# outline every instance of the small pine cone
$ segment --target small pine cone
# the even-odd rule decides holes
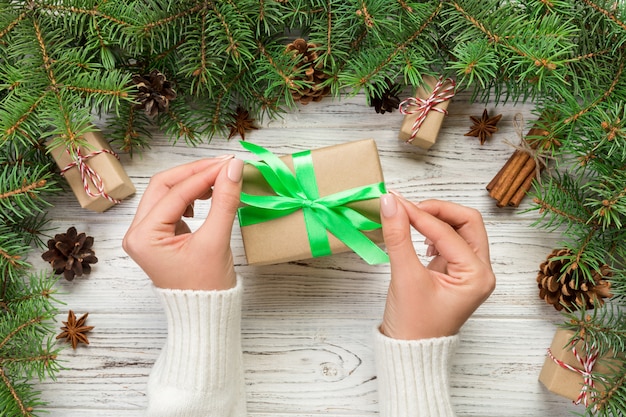
[[[167,111],[170,101],[176,99],[176,93],[171,84],[162,73],[155,69],[146,75],[133,75],[132,80],[138,90],[137,98],[138,104],[134,107],[137,109],[142,109],[151,116]]]
[[[564,271],[564,266],[568,259],[553,259],[562,256],[566,257],[572,253],[567,249],[554,249],[544,262],[540,264],[537,280],[539,291],[539,297],[555,307],[559,311],[564,308],[572,309],[577,306],[587,309],[594,308],[596,304],[600,305],[604,304],[604,298],[612,297],[610,290],[610,282],[604,279],[613,275],[608,265],[603,265],[599,271],[594,271],[592,277],[593,281],[582,278],[582,274],[578,274],[578,284],[576,280],[575,273],[576,268],[570,267]]]
[[[330,87],[326,86],[322,87],[321,84],[329,78],[316,63],[318,56],[317,51],[314,50],[318,45],[310,43],[300,38],[287,45],[285,52],[292,55],[298,60],[295,69],[304,70],[304,75],[296,80],[305,81],[311,86],[302,89],[294,88],[291,91],[294,100],[303,104],[307,104],[312,101],[317,102],[330,93]]]
[[[50,263],[56,274],[62,274],[66,280],[71,281],[75,278],[91,272],[91,264],[97,263],[98,260],[92,248],[94,242],[94,238],[83,233],[78,234],[75,227],[70,227],[66,233],[57,234],[47,242],[48,250],[42,254],[42,258],[46,261]]]
[[[386,79],[386,85],[385,90],[378,96],[373,96],[370,101],[370,107],[374,107],[376,112],[382,114],[386,112],[390,113],[394,110],[398,108],[401,101],[398,96],[402,86],[395,84],[390,80]]]

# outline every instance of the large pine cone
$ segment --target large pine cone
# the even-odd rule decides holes
[[[330,77],[323,72],[316,61],[318,57],[317,51],[314,50],[318,45],[310,43],[300,38],[287,45],[285,53],[292,54],[298,60],[295,69],[299,69],[304,71],[304,75],[297,79],[308,83],[311,86],[300,89],[292,89],[291,92],[294,100],[303,104],[307,104],[312,101],[319,101],[330,92],[330,87],[326,86],[322,87],[321,84]]]
[[[162,73],[155,69],[146,75],[133,75],[132,80],[139,91],[136,99],[138,103],[135,108],[145,110],[149,115],[153,116],[160,112],[164,112],[168,109],[170,101],[176,99],[176,93],[171,84]]]
[[[573,310],[576,306],[591,309],[596,305],[602,305],[605,298],[611,298],[610,283],[605,278],[613,275],[608,265],[604,265],[592,275],[593,281],[584,279],[581,274],[576,274],[574,267],[564,270],[567,259],[555,259],[553,258],[571,255],[571,251],[567,249],[554,249],[545,261],[541,263],[537,279],[540,297],[560,311],[564,308]],[[578,282],[575,281],[578,276]]]
[[[98,260],[92,248],[94,242],[94,238],[83,233],[78,234],[75,227],[70,227],[66,233],[57,234],[47,242],[48,250],[42,254],[42,258],[46,261],[50,263],[56,274],[62,274],[69,282],[75,278],[91,272],[91,264],[97,263]]]

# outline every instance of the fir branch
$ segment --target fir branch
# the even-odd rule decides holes
[[[586,107],[577,112],[569,117],[563,121],[563,124],[568,124],[575,121],[583,115],[591,110],[607,99],[613,92],[618,84],[621,78],[626,62],[626,56],[623,56],[620,62],[620,64],[612,82],[608,89],[600,96],[590,104]]]
[[[0,31],[0,40],[1,40],[9,33],[22,21],[27,17],[30,12],[29,10],[25,10],[7,25],[4,29]]]
[[[417,39],[433,21],[442,9],[442,3],[440,2],[430,15],[429,15],[418,29],[414,32],[403,42],[399,44],[388,54],[386,58],[381,61],[372,71],[364,75],[361,75],[355,86],[357,89],[371,84],[373,77],[380,73],[399,53],[403,51]]]
[[[193,7],[181,11],[173,15],[168,16],[146,24],[142,26],[141,30],[146,34],[153,31],[157,28],[190,15],[192,15],[202,10],[205,6],[206,1],[204,2],[200,2]]]
[[[17,405],[18,409],[22,416],[32,416],[33,408],[25,405],[21,398],[18,394],[12,382],[6,374],[2,366],[3,362],[0,358],[0,379],[7,389]]]
[[[79,15],[85,15],[102,19],[123,27],[132,27],[131,23],[101,12],[98,8],[98,3],[94,9],[88,9],[72,6],[65,6],[55,3],[38,3],[37,7],[51,12],[64,14],[69,13]]]
[[[591,7],[605,16],[611,21],[615,24],[622,28],[624,30],[626,30],[626,23],[623,22],[618,19],[614,14],[607,10],[601,7],[597,4],[590,0],[584,0],[582,1]]]

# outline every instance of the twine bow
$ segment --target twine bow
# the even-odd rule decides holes
[[[263,147],[246,142],[240,142],[244,148],[260,157],[261,161],[245,161],[259,170],[276,195],[253,195],[241,192],[241,202],[247,205],[238,209],[239,222],[242,227],[276,219],[302,210],[304,218],[310,246],[313,257],[331,255],[327,230],[370,264],[384,263],[389,261],[388,255],[366,236],[362,232],[376,229],[382,227],[380,223],[373,221],[346,205],[351,202],[377,198],[385,192],[384,182],[354,188],[326,196],[320,197],[315,176],[313,163],[310,150],[292,154],[295,174],[275,155]]]
[[[434,106],[450,99],[454,96],[455,82],[451,79],[444,80],[440,77],[432,91],[431,95],[427,99],[422,99],[418,97],[410,97],[401,102],[399,106],[400,113],[404,115],[414,114],[418,115],[412,127],[412,134],[406,142],[411,143],[415,138],[421,126],[425,120],[428,114],[431,110],[439,112],[447,115],[448,113],[446,109],[439,108]],[[445,82],[448,85],[444,88]]]
[[[508,145],[515,149],[528,154],[535,162],[535,177],[541,185],[541,170],[548,167],[547,159],[555,159],[551,156],[542,154],[528,143],[524,136],[523,130],[524,126],[524,117],[522,113],[517,113],[514,115],[513,122],[516,133],[520,140],[519,144],[517,145],[507,140],[503,141]]]
[[[104,183],[100,175],[85,162],[90,158],[103,153],[107,153],[112,155],[119,159],[119,156],[113,151],[106,149],[97,150],[83,156],[80,146],[76,150],[74,160],[61,170],[61,174],[64,175],[69,170],[75,167],[77,167],[80,174],[85,192],[91,197],[102,197],[116,204],[120,203],[121,201],[114,198],[105,192],[104,187]],[[92,184],[96,191],[92,191],[90,184]],[[68,154],[72,155],[69,149],[67,149]]]
[[[558,365],[565,369],[575,372],[582,376],[584,382],[580,394],[574,402],[578,406],[582,401],[586,408],[589,404],[589,391],[593,390],[594,386],[594,381],[592,375],[593,368],[598,360],[599,352],[594,342],[591,346],[585,345],[586,355],[581,356],[576,348],[576,344],[579,339],[573,339],[570,343],[572,347],[572,353],[583,369],[578,369],[559,359],[554,356],[550,348],[548,348],[548,356]]]

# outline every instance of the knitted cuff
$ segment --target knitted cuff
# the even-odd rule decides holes
[[[449,363],[459,341],[458,335],[446,337],[408,341],[392,339],[384,335],[377,328],[375,338],[376,365],[378,378],[381,417],[444,417],[455,416],[451,405],[449,389]]]
[[[155,288],[156,293],[164,306],[168,324],[168,335],[166,344],[153,368],[148,385],[149,407],[147,415],[188,416],[204,415],[208,412],[214,412],[208,415],[245,416],[245,399],[241,343],[241,308],[242,288],[238,281],[237,287],[222,291],[206,291],[178,290]]]

